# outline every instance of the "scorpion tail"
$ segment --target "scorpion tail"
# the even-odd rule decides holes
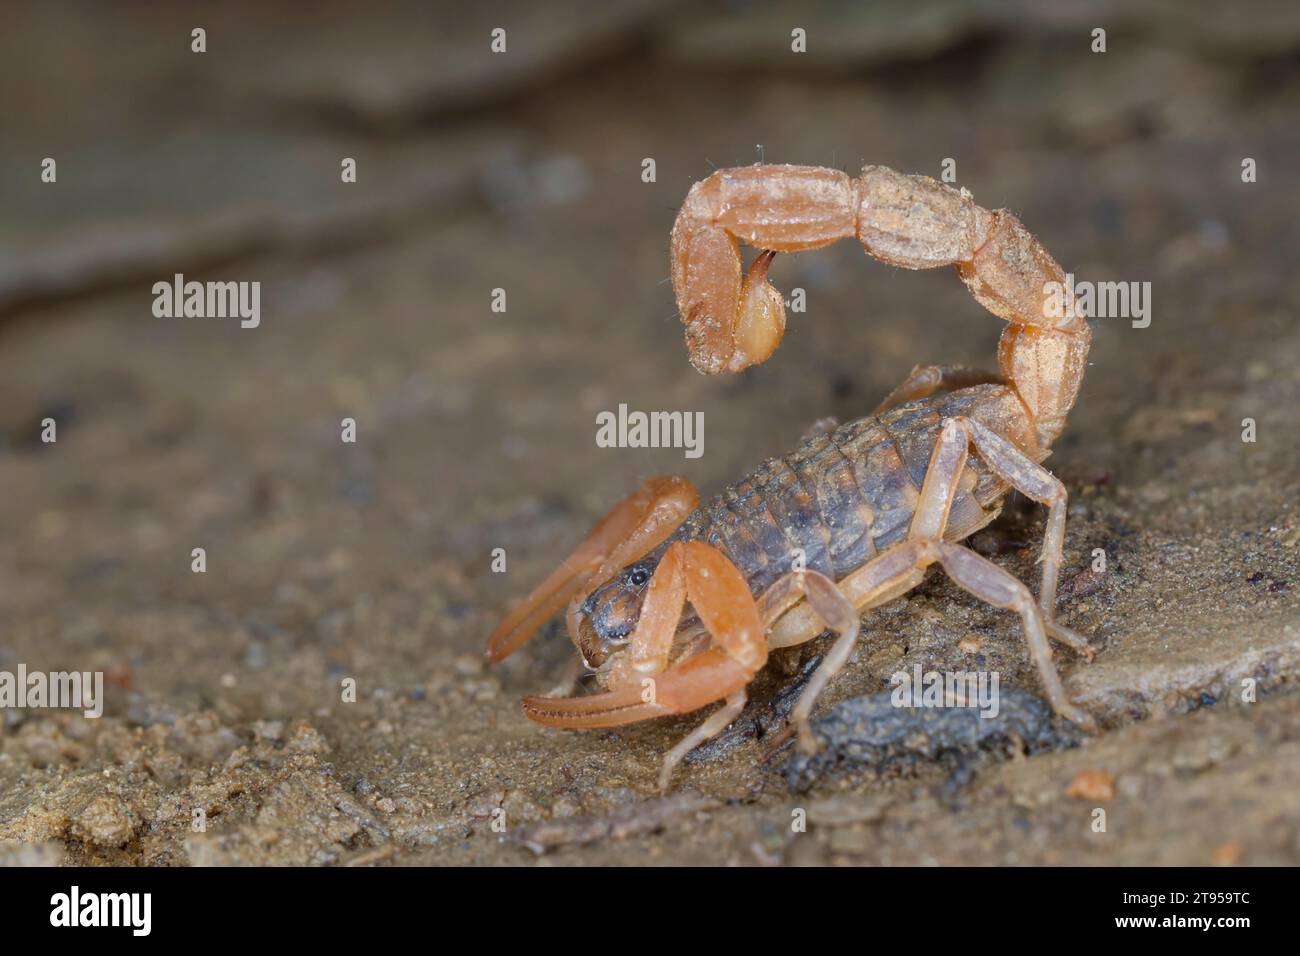
[[[1070,277],[1010,211],[978,207],[968,192],[923,176],[906,175],[882,166],[866,166],[854,181],[840,171],[814,167],[760,165],[718,171],[692,187],[674,224],[671,245],[672,281],[693,365],[704,373],[734,372],[766,360],[778,345],[785,324],[782,298],[764,278],[771,253],[814,249],[839,239],[855,235],[870,256],[906,270],[954,266],[977,302],[1008,323],[998,355],[1002,379],[1017,391],[1035,426],[1037,443],[1045,448],[1059,435],[1078,394],[1086,363],[1090,335],[1085,318],[1074,309]],[[743,283],[738,240],[764,251]]]

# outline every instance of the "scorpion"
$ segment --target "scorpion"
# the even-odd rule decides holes
[[[1090,327],[1072,301],[1049,306],[1049,283],[1065,284],[1061,267],[1010,211],[978,207],[968,191],[880,166],[866,166],[857,178],[830,168],[760,164],[718,171],[691,186],[671,233],[671,278],[691,362],[702,373],[736,372],[770,358],[786,326],[783,296],[766,278],[773,256],[818,248],[854,236],[872,258],[910,270],[953,265],[978,303],[1008,323],[1000,338],[996,374],[958,366],[918,366],[870,415],[841,425],[821,424],[794,452],[771,460],[703,505],[693,484],[681,475],[651,478],[604,517],[570,556],[503,620],[488,639],[486,654],[494,664],[509,656],[564,607],[568,633],[602,692],[584,696],[525,696],[522,712],[534,722],[562,728],[605,728],[723,704],[665,754],[658,784],[666,791],[675,766],[695,747],[724,730],[746,706],[746,688],[775,649],[801,644],[832,630],[836,636],[789,716],[800,751],[817,751],[809,720],[818,696],[848,659],[859,638],[862,613],[910,592],[934,563],[975,598],[1019,615],[1030,655],[1053,711],[1093,734],[1096,720],[1070,700],[1055,669],[1049,637],[1092,660],[1088,639],[1054,620],[1067,510],[1065,485],[1042,466],[1079,393],[1090,342]],[[1047,509],[1037,601],[1023,582],[960,542],[996,518],[1012,488]],[[741,241],[760,251],[742,279]]]

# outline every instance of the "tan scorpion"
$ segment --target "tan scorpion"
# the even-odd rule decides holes
[[[818,747],[808,722],[818,695],[848,659],[860,633],[860,614],[916,588],[928,566],[938,563],[955,583],[985,603],[1017,612],[1047,697],[1055,711],[1092,733],[1096,722],[1068,699],[1053,663],[1049,637],[1092,659],[1087,639],[1053,620],[1068,502],[1064,484],[1041,466],[1080,390],[1091,334],[1075,306],[1049,308],[1049,283],[1065,283],[1062,269],[1010,211],[981,209],[964,189],[870,165],[856,178],[826,167],[759,165],[719,171],[692,187],[671,231],[671,276],[692,364],[703,373],[735,372],[768,359],[783,336],[785,317],[782,295],[766,280],[775,253],[805,251],[854,236],[875,259],[911,270],[953,265],[978,302],[1009,323],[1000,338],[997,375],[954,366],[918,366],[870,415],[815,434],[790,454],[773,459],[702,506],[692,482],[679,476],[653,478],[612,510],[566,560],[502,621],[486,643],[489,660],[502,661],[566,605],[568,632],[604,692],[586,696],[523,698],[525,716],[542,724],[567,728],[607,728],[726,702],[666,754],[659,782],[666,790],[675,765],[692,749],[729,726],[746,703],[746,688],[773,650],[809,641],[829,629],[838,635],[790,714],[803,751]],[[1010,488],[1047,507],[1039,596],[993,562],[958,543],[995,519]],[[743,280],[739,241],[761,250]]]

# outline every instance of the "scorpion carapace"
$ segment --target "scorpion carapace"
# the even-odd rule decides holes
[[[809,250],[853,235],[874,258],[912,270],[953,264],[978,302],[1009,323],[1000,340],[997,375],[954,366],[918,366],[869,416],[820,430],[793,453],[772,460],[701,507],[692,483],[681,477],[652,478],[606,516],[567,560],[502,622],[488,640],[488,657],[501,661],[566,604],[569,634],[605,692],[588,696],[525,697],[524,713],[537,722],[562,727],[606,727],[726,702],[666,755],[659,783],[666,788],[673,768],[691,748],[725,728],[743,708],[748,683],[765,663],[770,649],[808,641],[829,629],[838,635],[790,716],[802,749],[816,749],[808,721],[819,693],[848,658],[859,636],[860,614],[914,589],[929,566],[938,563],[960,587],[991,605],[1017,612],[1044,689],[1055,711],[1091,731],[1094,720],[1069,700],[1052,661],[1049,636],[1091,659],[1089,642],[1053,619],[1062,559],[1067,496],[1063,484],[1041,466],[1078,395],[1090,340],[1090,330],[1071,302],[1054,309],[1066,281],[1061,268],[1010,212],[984,210],[965,193],[930,179],[869,165],[856,180],[834,169],[760,165],[718,172],[692,187],[672,229],[672,279],[692,364],[703,373],[737,371],[770,358],[785,328],[782,297],[766,278],[775,253]],[[997,565],[958,543],[994,518],[1011,488],[1048,508],[1039,597]],[[761,250],[742,281],[740,240]]]

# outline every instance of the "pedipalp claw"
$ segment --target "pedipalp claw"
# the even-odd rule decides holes
[[[568,698],[525,696],[522,701],[523,712],[530,720],[550,726],[575,729],[612,727],[672,714],[686,713],[708,705],[744,688],[753,675],[724,650],[710,649],[677,664],[660,675],[645,678],[641,684],[599,694]]]
[[[586,696],[562,698],[527,696],[522,699],[522,710],[529,719],[545,725],[573,729],[585,729],[617,726],[670,714],[670,710],[662,705],[644,700],[641,688],[629,687],[622,690]]]

